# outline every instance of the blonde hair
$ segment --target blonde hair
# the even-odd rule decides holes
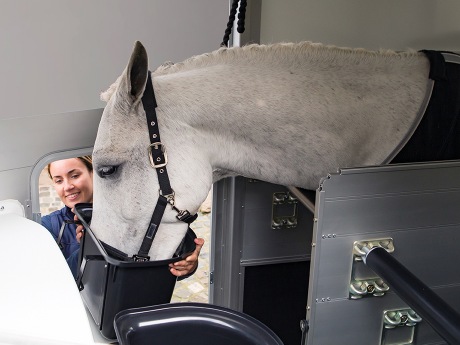
[[[76,158],[81,160],[84,164],[90,173],[91,172],[93,171],[92,158],[92,156],[88,155],[90,156],[84,156],[76,157]],[[52,176],[50,171],[51,165],[53,162],[50,163],[47,166],[48,177],[49,176],[51,180],[52,178]]]

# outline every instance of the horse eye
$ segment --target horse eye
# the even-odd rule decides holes
[[[97,173],[99,177],[104,178],[108,176],[113,175],[117,170],[118,166],[105,166],[97,168]]]

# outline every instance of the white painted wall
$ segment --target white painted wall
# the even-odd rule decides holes
[[[299,41],[306,40],[342,46],[357,47],[372,49],[386,48],[397,50],[404,50],[408,48],[418,49],[431,49],[460,51],[460,0],[349,0],[345,1],[335,0],[262,0],[261,43],[268,43],[284,41]]]
[[[0,46],[2,50],[0,68],[0,119],[23,116],[30,116],[100,108],[105,105],[99,100],[99,93],[107,88],[125,68],[135,40],[139,40],[146,46],[150,59],[150,67],[154,69],[166,60],[179,62],[188,57],[218,48],[223,36],[228,14],[228,0],[132,0],[43,0],[39,1],[21,0],[0,0]]]

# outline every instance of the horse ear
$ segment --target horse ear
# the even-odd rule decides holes
[[[126,76],[128,83],[129,93],[133,98],[134,102],[142,97],[145,87],[147,79],[148,67],[148,58],[146,50],[142,44],[138,41],[136,41],[126,72]]]

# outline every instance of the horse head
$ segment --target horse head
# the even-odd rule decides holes
[[[102,97],[107,102],[99,126],[93,152],[94,175],[94,187],[92,229],[100,240],[132,256],[138,252],[149,225],[155,207],[162,192],[150,153],[151,143],[143,100],[149,74],[147,53],[141,42],[136,42],[129,62],[123,73]],[[168,197],[169,204],[166,208],[149,254],[152,260],[165,259],[171,257],[187,231],[187,224],[177,219],[177,210],[187,210],[194,215],[207,195],[212,183],[212,173],[205,148],[200,147],[199,138],[191,131],[181,130],[188,125],[183,124],[178,114],[173,114],[175,108],[170,104],[163,103],[161,82],[154,79],[153,83],[158,106],[156,110],[159,130],[161,134],[161,147],[167,155],[167,161],[162,170],[166,169],[173,192]]]

